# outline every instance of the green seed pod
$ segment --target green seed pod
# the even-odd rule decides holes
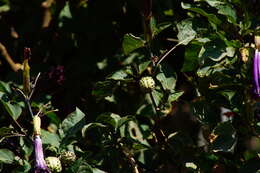
[[[65,151],[61,153],[60,156],[61,161],[63,165],[68,166],[72,164],[76,159],[76,156],[74,152],[70,151]]]
[[[55,173],[63,171],[62,170],[62,166],[60,161],[59,158],[55,157],[47,157],[45,160],[48,167],[51,171]]]
[[[155,82],[152,77],[148,76],[144,77],[142,77],[139,82],[139,84],[142,90],[146,92],[151,92],[155,87]]]

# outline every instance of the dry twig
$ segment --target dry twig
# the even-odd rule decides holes
[[[18,71],[23,69],[23,68],[22,64],[18,63],[15,63],[8,52],[5,46],[1,43],[0,44],[0,53],[5,59],[11,67],[13,71],[17,72]]]

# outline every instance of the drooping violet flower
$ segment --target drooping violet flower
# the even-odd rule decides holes
[[[255,48],[256,46],[255,53],[253,60],[253,92],[255,97],[259,98],[260,96],[260,51],[259,53],[260,47],[260,37],[259,35],[255,35],[254,39],[255,43]]]
[[[48,168],[44,159],[44,157],[42,145],[42,141],[39,135],[35,135],[34,140],[34,144],[35,160],[35,173],[51,173]]]

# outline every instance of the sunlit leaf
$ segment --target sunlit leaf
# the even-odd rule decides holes
[[[123,43],[123,50],[126,55],[135,50],[144,46],[145,42],[145,41],[140,38],[135,36],[131,34],[127,34],[124,36]]]
[[[10,164],[14,162],[15,156],[13,152],[7,149],[0,149],[0,164],[1,162],[3,163]]]

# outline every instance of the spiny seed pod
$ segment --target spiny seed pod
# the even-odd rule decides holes
[[[40,117],[36,115],[36,116],[33,117],[33,123],[34,131],[34,135],[41,135],[41,121]]]
[[[61,153],[60,157],[62,164],[66,166],[70,165],[76,160],[76,156],[74,152],[70,151],[65,151]]]
[[[247,48],[244,47],[240,49],[241,56],[242,58],[242,60],[245,64],[248,60],[249,54],[249,52],[248,48]]]
[[[151,92],[155,87],[155,82],[152,77],[148,76],[144,77],[142,77],[139,82],[139,84],[142,90],[144,90],[146,92]]]
[[[55,157],[47,157],[45,160],[48,167],[51,171],[55,173],[63,171],[62,170],[62,166],[60,161],[59,158]]]

